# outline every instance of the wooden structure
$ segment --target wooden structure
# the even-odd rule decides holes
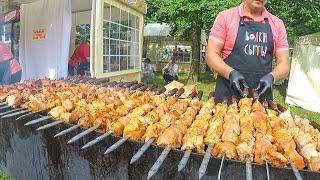
[[[131,80],[140,80],[141,76],[140,74],[141,70],[142,49],[144,20],[144,16],[146,12],[146,3],[142,0],[93,0],[93,6],[91,20],[91,60],[91,75],[98,78],[108,77],[112,80],[123,79],[128,81]]]
[[[191,40],[186,40],[179,38],[181,37],[170,36],[171,29],[169,25],[165,24],[160,24],[156,23],[154,24],[147,24],[144,29],[144,58],[149,58],[154,65],[157,71],[161,71],[163,67],[167,64],[170,59],[174,58],[179,67],[181,72],[190,72],[191,61],[193,58],[192,50],[193,46]],[[200,70],[205,72],[205,63],[202,61],[200,65]],[[201,43],[205,45],[205,40]]]

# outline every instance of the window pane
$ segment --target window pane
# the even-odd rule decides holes
[[[119,41],[114,40],[110,40],[110,55],[117,55],[117,42]]]
[[[110,25],[110,38],[117,39],[121,38],[119,37],[120,27],[120,26],[116,24],[111,23],[113,24]]]
[[[121,41],[119,47],[119,51],[120,49],[119,55],[127,55],[127,51],[126,42]]]
[[[128,26],[129,22],[128,21],[128,12],[127,12],[123,10],[121,10],[121,24],[127,26]]]
[[[137,17],[131,14],[129,14],[129,26],[135,28],[135,17]]]
[[[110,71],[109,67],[110,61],[110,56],[104,56],[103,59],[104,59],[103,66],[103,72],[106,73]]]
[[[135,19],[136,19],[135,28],[138,29],[139,29],[139,24],[140,20],[139,17],[136,16]]]
[[[128,65],[127,56],[121,56],[120,59],[120,70],[122,71],[123,70],[127,70],[128,69]]]
[[[110,27],[110,23],[105,21],[104,23],[103,30],[103,37],[108,38],[110,37],[109,31]]]
[[[121,26],[120,29],[121,30],[120,33],[120,39],[123,40],[127,41],[128,37],[128,28],[126,27]]]
[[[119,71],[119,67],[118,56],[110,56],[110,72],[112,72]]]
[[[110,4],[105,3],[104,6],[104,20],[110,20],[111,16],[110,18],[111,15],[110,10]]]
[[[120,21],[120,9],[116,7],[112,6],[111,7],[111,21],[114,22],[119,23]]]

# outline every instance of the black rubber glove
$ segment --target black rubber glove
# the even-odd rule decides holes
[[[233,70],[229,75],[230,86],[239,92],[242,97],[243,95],[243,93],[241,85],[241,83],[244,88],[249,88],[249,87],[245,81],[245,77],[242,74],[235,70]]]
[[[268,75],[263,76],[260,80],[258,87],[257,86],[256,91],[258,91],[259,92],[260,90],[259,96],[260,96],[264,94],[268,89],[272,89],[273,84],[274,80],[274,78],[272,74],[270,73],[266,74]]]

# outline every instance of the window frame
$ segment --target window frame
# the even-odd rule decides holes
[[[141,71],[141,64],[143,44],[143,29],[144,17],[143,13],[139,12],[131,7],[120,2],[119,2],[112,0],[97,0],[96,3],[96,7],[97,7],[96,11],[95,22],[95,26],[94,46],[95,44],[94,51],[95,55],[94,56],[94,64],[93,62],[94,69],[92,72],[94,73],[95,77],[110,77],[129,74],[136,73],[140,73]],[[137,29],[139,29],[139,37],[138,50],[138,54],[136,62],[135,61],[136,65],[135,69],[124,70],[120,71],[108,72],[104,72],[104,67],[103,69],[104,61],[104,50],[103,52],[104,44],[104,36],[103,32],[104,18],[104,8],[106,4],[119,8],[121,11],[125,11],[131,15],[137,16],[139,20],[139,24]],[[119,67],[120,69],[120,64]]]

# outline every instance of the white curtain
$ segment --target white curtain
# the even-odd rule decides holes
[[[37,79],[47,77],[53,79],[67,76],[68,72],[69,47],[71,32],[72,19],[71,4],[71,0],[40,0],[35,2],[21,5],[21,17],[20,24],[21,28],[20,35],[20,47],[19,51],[20,55],[20,60],[23,71],[22,75],[22,79]],[[40,36],[36,33],[40,31]],[[36,39],[35,37],[40,37],[40,39]]]
[[[295,47],[291,67],[289,82],[287,92],[286,103],[306,109],[312,111],[320,113],[320,50],[320,33],[316,34],[300,37]]]

